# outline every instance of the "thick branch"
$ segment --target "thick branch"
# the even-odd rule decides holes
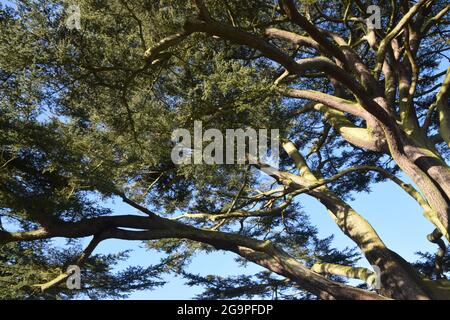
[[[150,61],[154,61],[157,58],[160,53],[178,44],[188,36],[190,35],[190,32],[186,31],[184,32],[183,32],[168,36],[161,40],[152,47],[147,50],[144,55],[144,57]]]
[[[320,46],[319,45],[316,41],[309,37],[299,35],[295,33],[275,28],[269,28],[265,30],[266,35],[271,38],[274,38],[283,40],[288,41],[293,44],[296,45],[301,46],[299,47],[304,46],[316,49],[316,50],[320,50]]]

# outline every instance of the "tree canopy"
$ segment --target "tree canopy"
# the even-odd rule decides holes
[[[162,275],[173,272],[185,276],[188,285],[201,285],[206,289],[198,298],[375,299],[450,299],[447,244],[450,239],[450,119],[449,16],[450,4],[444,0],[247,1],[185,0],[82,0],[71,2],[44,0],[21,0],[0,6],[0,298],[43,299],[122,297],[134,290],[154,289],[164,284]],[[174,164],[172,134],[177,127],[193,131],[194,121],[201,121],[204,129],[278,129],[280,133],[280,167],[265,174],[271,163],[223,164]],[[423,223],[430,226],[430,234],[416,234],[436,244],[436,253],[421,252],[422,261],[409,262],[388,247],[364,216],[347,202],[359,192],[370,192],[371,185],[388,179],[415,200],[424,213]],[[266,270],[252,276],[225,277],[213,274],[205,277],[187,272],[186,266],[197,253],[222,250],[236,254],[241,263],[255,263]],[[162,251],[166,256],[155,266],[133,266],[117,273],[113,267],[127,256],[127,251],[113,255],[93,254],[98,244],[113,239],[144,241],[149,251]],[[332,237],[321,239],[296,197],[304,193],[321,203],[344,234],[355,243],[355,248],[340,250],[333,247]],[[84,277],[81,290],[68,290],[65,285],[67,265],[79,265]],[[113,214],[105,202],[119,199],[135,210],[137,214]],[[373,16],[372,5],[380,9],[379,28],[367,23]],[[359,257],[367,259],[377,270],[357,267]],[[351,277],[367,283],[356,287],[346,281]],[[91,238],[87,248],[81,248],[80,239]],[[378,275],[381,282],[375,289],[370,289]],[[63,244],[56,246],[54,240],[64,238]]]

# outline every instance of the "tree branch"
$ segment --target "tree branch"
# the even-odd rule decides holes
[[[331,42],[310,22],[303,16],[299,13],[295,6],[294,2],[291,0],[281,0],[280,4],[290,19],[304,30],[318,43],[329,53],[338,59],[345,64],[346,60],[345,56],[341,50],[335,45]]]
[[[153,62],[157,58],[160,53],[168,49],[169,48],[178,44],[188,36],[192,33],[188,31],[184,31],[173,35],[168,36],[164,38],[157,43],[152,47],[147,50],[144,55],[144,56],[148,61]]]
[[[437,109],[439,113],[440,129],[440,133],[442,137],[450,148],[450,110],[449,106],[450,92],[450,67],[449,67],[441,88],[437,95],[436,102]]]
[[[301,46],[305,46],[319,50],[320,50],[320,46],[319,45],[316,41],[309,37],[299,35],[295,33],[275,28],[268,28],[264,31],[266,35],[271,38],[275,38],[287,41],[295,45]]]
[[[375,283],[377,279],[377,275],[373,272],[365,268],[359,267],[344,266],[342,265],[327,263],[315,263],[311,269],[313,271],[320,274],[328,274],[340,276],[354,279],[358,279],[362,280],[372,287]]]
[[[322,103],[332,108],[360,117],[364,119],[369,119],[370,115],[367,111],[362,108],[358,103],[351,101],[327,94],[318,91],[310,90],[303,90],[287,88],[288,89],[278,89],[282,94],[288,97],[300,99],[306,99]]]
[[[436,253],[435,264],[434,273],[436,277],[436,279],[442,279],[443,275],[445,271],[443,268],[443,260],[445,256],[446,252],[446,247],[445,243],[442,239],[442,233],[437,229],[436,228],[433,232],[428,235],[427,234],[427,239],[431,242],[437,244],[439,248],[437,254]]]
[[[94,235],[93,239],[91,241],[77,260],[75,264],[79,267],[80,267],[85,263],[87,259],[92,253],[98,245],[102,240],[105,240],[105,236],[104,238],[101,234],[99,235]],[[47,290],[53,287],[58,285],[67,279],[70,275],[69,273],[65,272],[60,275],[54,279],[46,283],[34,285],[35,287],[39,287],[42,292]]]

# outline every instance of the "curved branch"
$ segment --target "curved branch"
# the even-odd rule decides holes
[[[246,45],[261,52],[266,57],[282,65],[289,73],[301,76],[310,71],[320,71],[335,78],[343,84],[357,97],[366,104],[368,108],[374,109],[379,113],[383,111],[378,104],[371,100],[364,87],[349,74],[326,57],[321,57],[309,58],[296,61],[288,55],[275,46],[266,41],[240,29],[218,22],[211,22],[207,23],[203,21],[192,20],[186,22],[184,27],[187,32],[202,32],[228,40],[238,44]],[[385,114],[384,119],[389,116]]]
[[[203,230],[173,222],[174,224],[171,229],[165,231],[165,238],[187,239],[200,242],[211,245],[217,249],[233,252],[248,260],[264,267],[297,283],[304,289],[314,294],[323,299],[368,299],[373,300],[386,299],[385,297],[346,285],[341,284],[330,280],[313,272],[285,252],[268,241],[264,241],[251,239],[238,235],[216,231]],[[112,238],[131,240],[141,240],[156,239],[155,232],[151,231],[141,231],[143,232],[114,229],[110,235]],[[161,238],[162,234],[158,234],[157,239]]]
[[[290,199],[282,204],[272,209],[268,210],[259,210],[251,211],[239,210],[227,212],[221,214],[201,213],[186,213],[170,219],[173,220],[179,220],[184,218],[199,219],[204,219],[209,220],[214,222],[215,221],[224,219],[241,218],[256,217],[260,217],[273,216],[280,213],[287,208],[291,201]]]

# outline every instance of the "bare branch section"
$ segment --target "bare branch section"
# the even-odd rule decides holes
[[[433,17],[424,23],[421,30],[421,34],[425,34],[433,24],[435,24],[441,20],[450,9],[450,4],[449,4],[446,6]]]
[[[287,89],[281,91],[284,95],[289,97],[302,99],[306,99],[322,103],[335,109],[366,119],[370,116],[358,103],[337,97],[317,91],[311,90]]]
[[[313,109],[322,113],[326,121],[349,143],[364,149],[380,152],[387,152],[387,147],[385,141],[374,135],[370,129],[359,127],[352,123],[345,115],[345,113],[354,115],[366,120],[368,123],[372,123],[372,116],[356,102],[351,101],[313,90],[285,89],[280,89],[283,95],[293,98],[300,99],[306,99],[312,101],[319,102],[314,105]]]

